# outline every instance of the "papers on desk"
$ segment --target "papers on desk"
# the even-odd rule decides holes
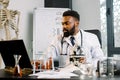
[[[70,73],[76,70],[81,70],[79,68],[72,64],[69,64],[69,65],[63,68],[59,68],[61,69],[59,70],[65,72],[63,71],[67,72],[71,72]]]
[[[50,71],[39,72],[34,74],[30,74],[29,76],[37,76],[37,78],[70,78],[72,76],[79,76],[73,73],[72,73],[76,68],[77,70],[77,68],[71,65],[69,65],[64,68],[61,68],[60,71],[54,71],[50,70]]]
[[[45,71],[43,72],[39,72],[35,74],[31,74],[34,76],[37,76],[37,78],[70,78],[72,76],[78,76],[76,74],[65,72],[63,72],[59,71],[61,72],[49,71]]]

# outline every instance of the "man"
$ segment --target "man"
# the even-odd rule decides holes
[[[80,22],[80,17],[78,13],[77,12],[72,10],[68,10],[63,13],[62,23],[63,29],[63,34],[56,36],[52,43],[51,42],[51,47],[50,45],[49,51],[51,51],[53,58],[59,58],[60,55],[70,55],[68,56],[75,54],[73,55],[77,55],[81,54],[85,56],[85,59],[81,58],[80,62],[83,63],[89,63],[94,64],[94,68],[97,68],[97,63],[99,59],[100,61],[103,57],[103,53],[101,49],[99,41],[96,35],[91,33],[85,32],[84,30],[80,29],[79,28],[80,23],[79,20]],[[72,41],[71,43],[71,39],[73,39]]]

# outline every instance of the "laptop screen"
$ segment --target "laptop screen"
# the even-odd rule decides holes
[[[0,52],[4,62],[6,68],[7,66],[11,67],[14,67],[15,65],[15,59],[13,55],[16,54],[22,55],[21,56],[21,57],[19,61],[19,64],[21,68],[32,68],[32,67],[29,57],[27,53],[27,51],[24,44],[23,40],[10,40],[6,41],[0,41]]]

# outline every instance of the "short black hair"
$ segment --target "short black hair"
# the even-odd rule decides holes
[[[73,10],[68,10],[63,13],[63,17],[66,16],[70,16],[75,17],[79,22],[80,20],[80,15],[78,14],[79,13]]]

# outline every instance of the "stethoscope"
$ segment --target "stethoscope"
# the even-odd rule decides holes
[[[60,55],[61,55],[67,55],[67,50],[69,46],[69,42],[68,44],[65,40],[64,42],[64,37],[62,37],[61,42],[61,51]],[[81,41],[81,45],[79,46],[77,46],[77,50],[80,50],[80,54],[84,51],[82,50],[83,46],[83,35],[81,30],[80,29]],[[66,43],[67,43],[66,50],[66,52],[63,54],[63,44]]]

